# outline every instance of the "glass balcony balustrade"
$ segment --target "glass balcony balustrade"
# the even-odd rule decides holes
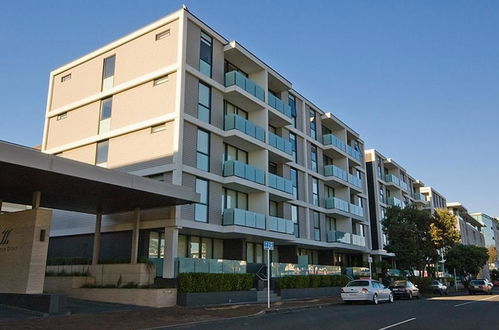
[[[294,224],[292,220],[270,216],[268,216],[268,223],[267,230],[287,234],[294,235]]]
[[[265,215],[241,209],[233,208],[228,209],[224,209],[223,216],[222,223],[224,225],[235,225],[265,230],[266,229],[265,220]]]
[[[349,208],[350,213],[355,215],[358,216],[362,217],[364,216],[364,212],[363,208],[355,204],[350,203]]]
[[[362,161],[362,156],[361,152],[355,149],[348,145],[346,147],[346,151],[348,155],[360,162]]]
[[[366,245],[365,241],[365,237],[362,236],[349,233],[340,231],[328,231],[327,234],[327,241],[330,243],[340,243],[359,246],[364,246]]]
[[[292,182],[289,180],[274,174],[270,173],[269,174],[268,186],[275,189],[291,194],[293,193],[293,189]]]
[[[323,136],[323,144],[327,146],[327,145],[331,145],[345,152],[346,150],[346,145],[344,141],[332,134],[326,134],[324,135]]]
[[[406,207],[405,206],[405,203],[398,199],[394,197],[388,197],[387,200],[388,204],[392,206],[396,206],[402,208]]]
[[[240,260],[211,259],[194,258],[177,257],[175,261],[175,270],[176,274],[183,273],[237,273],[239,274],[247,272],[247,265],[246,261]]]
[[[234,176],[251,181],[257,183],[261,184],[265,184],[265,172],[259,169],[247,164],[234,160],[230,160],[223,163],[223,176],[226,177],[230,176]]]
[[[265,142],[265,130],[261,127],[237,115],[233,114],[229,114],[225,116],[225,130],[227,131],[233,129],[235,129],[242,132],[263,142]]]
[[[326,209],[337,209],[345,212],[349,212],[349,203],[339,198],[335,197],[329,197],[325,199],[325,203]]]
[[[279,150],[284,152],[290,155],[292,155],[292,145],[290,141],[286,140],[279,136],[271,132],[268,132],[268,144]]]
[[[250,79],[245,77],[244,75],[239,72],[235,71],[230,71],[225,74],[225,86],[228,87],[235,85],[239,87],[247,92],[253,96],[261,100],[261,101],[265,101],[265,93],[263,88],[258,85]]]
[[[273,108],[277,110],[290,118],[292,117],[291,111],[291,107],[278,98],[272,94],[268,92],[268,104]]]

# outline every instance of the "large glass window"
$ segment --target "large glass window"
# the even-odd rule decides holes
[[[298,163],[297,154],[297,139],[295,134],[290,132],[289,135],[289,140],[291,143],[292,152],[293,158],[295,163]]]
[[[379,196],[380,202],[385,203],[384,189],[382,185],[380,185],[379,188]]]
[[[248,194],[234,190],[226,188],[224,188],[222,199],[222,209],[236,208],[244,210],[248,210]]]
[[[319,213],[314,211],[313,213],[313,217],[314,235],[314,240],[319,241],[321,240],[321,236],[320,219],[320,215]]]
[[[335,197],[335,190],[334,188],[327,185],[325,185],[325,194],[327,198],[334,197]]]
[[[110,127],[110,120],[112,113],[112,96],[101,101],[100,117],[99,126],[99,133],[104,133],[109,131]]]
[[[336,231],[337,226],[336,225],[336,219],[332,217],[328,216],[326,216],[326,230],[329,231]]]
[[[224,105],[225,115],[232,114],[234,114],[239,116],[247,120],[248,118],[248,112],[238,107],[227,101],[224,101]]]
[[[95,164],[100,166],[104,166],[106,165],[108,160],[109,142],[110,141],[106,140],[97,143],[96,155],[96,159]]]
[[[311,110],[309,112],[310,131],[310,136],[314,139],[316,140],[317,138],[317,128],[316,119],[316,115],[315,111]]]
[[[293,221],[294,227],[294,234],[297,239],[300,235],[299,230],[299,221],[298,216],[299,210],[298,206],[294,205],[291,205],[291,220]]]
[[[114,55],[104,59],[103,68],[102,86],[102,90],[105,90],[113,87],[114,83],[115,63],[115,59],[116,59],[115,55]]]
[[[224,62],[224,72],[227,73],[232,71],[236,71],[240,73],[246,77],[247,78],[248,78],[248,74],[232,63],[226,60]]]
[[[226,161],[232,160],[236,160],[243,163],[248,164],[248,152],[247,152],[243,150],[227,144],[225,144],[225,148],[224,159]]]
[[[289,94],[288,99],[288,105],[290,106],[291,110],[291,116],[293,123],[293,127],[296,128],[297,128],[297,120],[296,103],[296,99],[294,95]]]
[[[211,88],[207,85],[201,82],[199,82],[198,99],[198,119],[199,119],[205,122],[210,123],[211,111]]]
[[[318,161],[317,150],[316,146],[311,145],[311,170],[317,172],[318,172]]]
[[[209,133],[198,128],[197,135],[197,153],[196,166],[197,168],[205,171],[209,171],[210,140]]]
[[[202,222],[208,222],[208,215],[209,193],[209,184],[207,180],[196,178],[195,187],[196,192],[200,195],[200,202],[195,204],[195,220]]]
[[[187,257],[188,255],[187,240],[187,236],[183,235],[178,235],[178,247],[177,256],[180,257]]]
[[[200,46],[200,64],[199,62],[200,72],[211,78],[212,70],[212,49],[213,39],[207,34],[203,31],[201,31]]]
[[[275,201],[269,201],[269,215],[272,216],[277,217],[278,215],[278,203]]]
[[[318,179],[314,178],[312,178],[312,204],[316,206],[319,206],[319,190]]]
[[[149,234],[149,258],[163,258],[164,256],[164,234],[160,232],[152,231]]]
[[[290,171],[290,178],[292,183],[293,191],[293,196],[295,200],[298,200],[298,171],[295,169],[291,168]]]

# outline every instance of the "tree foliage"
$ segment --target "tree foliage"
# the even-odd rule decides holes
[[[492,264],[495,263],[495,262],[497,258],[497,251],[495,246],[488,246],[487,248],[489,256],[488,263]]]
[[[440,250],[449,248],[453,246],[459,242],[460,238],[460,234],[457,228],[455,216],[450,212],[446,209],[437,209],[433,215],[433,220],[430,226],[430,236],[433,243],[436,249]]]
[[[481,268],[487,263],[489,256],[486,248],[472,245],[466,245],[458,244],[448,250],[446,254],[446,260],[445,264],[448,269],[451,270],[455,269],[457,274],[463,277],[463,278],[474,277],[479,273]]]

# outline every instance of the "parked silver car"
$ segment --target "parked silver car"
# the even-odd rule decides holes
[[[434,293],[437,293],[441,295],[447,295],[447,286],[440,282],[441,281],[433,280],[431,286],[432,289]]]
[[[372,280],[356,280],[349,282],[346,286],[341,289],[341,297],[344,302],[348,304],[354,301],[363,301],[372,302],[373,304],[377,304],[381,301],[393,302],[393,295],[390,289],[386,287],[378,281]]]

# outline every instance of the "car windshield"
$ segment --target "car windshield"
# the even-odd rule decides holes
[[[475,280],[471,281],[471,284],[474,285],[484,285],[485,283],[485,281],[481,280]]]
[[[406,281],[395,281],[393,285],[393,286],[398,287],[404,287],[408,284],[407,283]]]
[[[369,285],[369,281],[353,281],[349,283],[348,282],[347,287],[368,287]]]

